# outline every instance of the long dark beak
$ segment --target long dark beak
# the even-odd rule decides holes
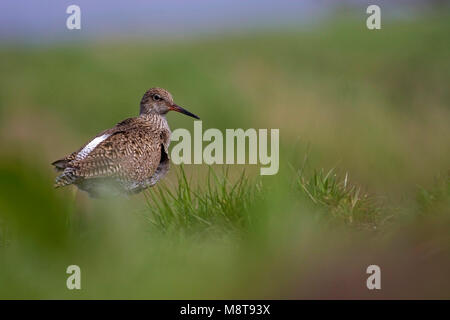
[[[168,108],[171,110],[182,113],[191,117],[198,119],[201,119],[198,116],[190,112],[179,106],[175,104],[172,104],[172,106]]]

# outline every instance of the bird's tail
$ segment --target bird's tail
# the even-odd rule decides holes
[[[62,159],[55,161],[52,163],[51,163],[55,168],[58,171],[62,171],[68,167],[69,161],[66,159]]]
[[[54,185],[55,188],[63,187],[75,183],[73,182],[77,181],[78,177],[72,168],[66,168],[62,174],[56,177]]]

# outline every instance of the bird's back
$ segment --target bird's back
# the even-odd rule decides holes
[[[114,193],[131,193],[138,192],[157,182],[168,170],[168,147],[170,140],[170,130],[164,117],[155,114],[126,119],[112,128],[102,132],[77,151],[60,160],[54,162],[55,167],[63,173],[56,178],[55,186],[59,187],[71,184],[75,184],[82,189],[94,196],[102,189],[106,188]],[[154,176],[156,172],[159,178],[155,181]]]

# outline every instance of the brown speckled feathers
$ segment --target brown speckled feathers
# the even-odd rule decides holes
[[[64,158],[52,163],[58,171],[63,171],[55,180],[55,188],[73,184],[95,197],[105,194],[124,194],[137,193],[154,184],[166,174],[169,168],[168,150],[171,133],[165,116],[169,110],[173,110],[197,118],[199,118],[174,103],[172,97],[166,90],[159,88],[152,88],[147,91],[141,101],[140,113],[139,117],[126,119],[110,129],[103,131],[80,149]]]
[[[54,162],[55,167],[64,172],[55,182],[55,187],[60,187],[86,179],[103,178],[111,178],[126,185],[133,181],[143,183],[154,174],[161,160],[161,154],[166,153],[162,156],[167,158],[170,133],[166,120],[158,115],[148,115],[140,117],[127,119],[121,122],[114,127],[101,133],[94,138],[107,137],[85,156],[79,156],[82,151],[88,144],[63,159]]]

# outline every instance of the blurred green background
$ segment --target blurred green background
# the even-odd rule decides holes
[[[180,39],[149,38],[51,43],[41,46],[10,43],[0,46],[0,225],[0,297],[41,299],[120,298],[292,298],[450,298],[450,212],[449,208],[450,118],[450,15],[448,10],[429,11],[410,19],[387,19],[379,31],[368,31],[361,17],[341,13],[310,27],[285,27]],[[206,184],[207,166],[185,165],[188,184],[181,188],[180,167],[173,165],[163,185],[147,194],[118,199],[96,200],[79,193],[74,200],[71,188],[53,190],[54,173],[50,163],[81,146],[97,133],[126,118],[137,115],[141,95],[153,85],[169,89],[177,103],[201,117],[205,128],[280,128],[280,174],[260,178],[256,165],[245,168],[246,183],[238,193],[233,193],[222,180],[222,167],[212,168],[217,176],[212,188]],[[310,179],[332,168],[341,192],[345,175],[360,193],[342,194]],[[382,267],[382,291],[366,290],[366,267],[372,263]],[[82,290],[67,290],[65,269],[73,263],[82,267]],[[176,114],[168,114],[171,129],[193,127],[192,119]],[[229,166],[229,187],[238,180],[244,166]],[[346,209],[355,197],[362,206]],[[166,196],[173,189],[179,196]]]

